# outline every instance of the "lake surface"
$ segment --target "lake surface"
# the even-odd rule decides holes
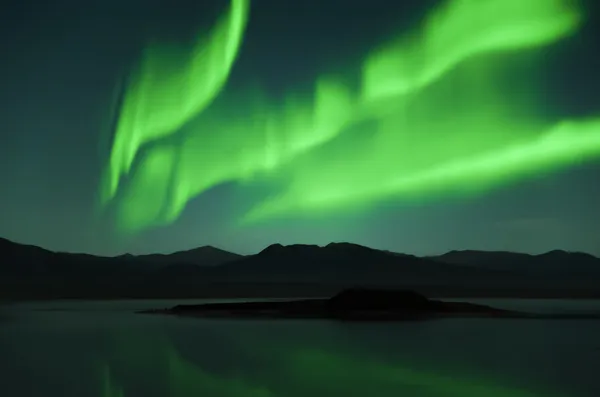
[[[34,302],[0,306],[0,396],[21,397],[35,396],[46,397],[299,397],[534,397],[539,396],[600,397],[600,320],[454,319],[399,323],[346,323],[316,320],[216,320],[134,314],[136,310],[173,306],[186,301],[138,301],[59,302]],[[600,312],[600,301],[512,300],[472,300],[502,307],[542,312]]]

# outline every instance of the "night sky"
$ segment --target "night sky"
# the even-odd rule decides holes
[[[239,227],[230,223],[232,203],[243,199],[244,191],[236,182],[217,185],[191,201],[176,222],[124,238],[117,233],[111,212],[97,212],[101,176],[108,160],[115,121],[115,102],[122,91],[123,76],[132,68],[148,40],[190,40],[201,26],[209,28],[227,5],[226,1],[152,0],[106,0],[98,3],[69,0],[7,0],[2,3],[0,30],[0,184],[0,236],[54,250],[111,255],[123,253],[169,252],[204,245],[212,245],[242,254],[253,253],[274,242],[324,244],[334,241],[349,241],[377,248],[422,255],[436,254],[455,249],[509,250],[536,253],[557,249],[589,252],[600,256],[600,159],[514,182],[471,197],[434,197],[420,202],[391,199],[374,203],[360,211],[325,213],[317,217],[287,216],[254,225]],[[383,40],[416,27],[427,11],[439,2],[431,0],[305,0],[299,1],[257,0],[252,3],[247,31],[226,88],[231,93],[259,84],[275,102],[288,91],[310,87],[321,72],[357,70],[362,57]],[[541,71],[536,76],[543,91],[543,112],[549,120],[600,116],[600,19],[589,1],[586,20],[578,33],[545,49]],[[519,84],[509,88],[519,92]]]

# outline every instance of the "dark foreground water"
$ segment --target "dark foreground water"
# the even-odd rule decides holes
[[[600,320],[543,320],[455,319],[404,323],[360,324],[313,321],[204,320],[133,314],[134,310],[171,306],[178,302],[114,301],[110,302],[52,302],[0,306],[0,396],[15,397],[39,396],[44,397],[272,397],[392,397],[450,396],[457,397],[528,397],[539,396],[600,397]],[[548,312],[600,311],[600,301],[535,301],[495,300],[497,306]]]

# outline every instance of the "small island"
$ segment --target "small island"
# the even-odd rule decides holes
[[[538,317],[532,314],[494,308],[489,306],[462,302],[447,302],[429,299],[413,291],[368,289],[355,288],[344,290],[330,298],[322,299],[309,299],[268,302],[220,303],[193,305],[179,305],[166,309],[156,309],[139,312],[149,314],[163,314],[198,317],[255,318],[290,319],[329,319],[347,321],[388,321],[421,320],[448,317],[480,317],[525,318]]]

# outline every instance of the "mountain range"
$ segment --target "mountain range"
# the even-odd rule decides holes
[[[375,249],[351,243],[332,243],[325,246],[273,244],[256,254],[245,256],[208,246],[168,254],[132,255],[128,254],[114,257],[55,252],[35,246],[21,244],[0,238],[0,299],[104,298],[171,298],[301,296],[325,295],[342,288],[360,286],[400,287],[416,289],[432,296],[529,296],[600,297],[600,259],[586,253],[574,253],[558,250],[539,255],[505,252],[473,251],[452,251],[440,256],[421,257]]]

